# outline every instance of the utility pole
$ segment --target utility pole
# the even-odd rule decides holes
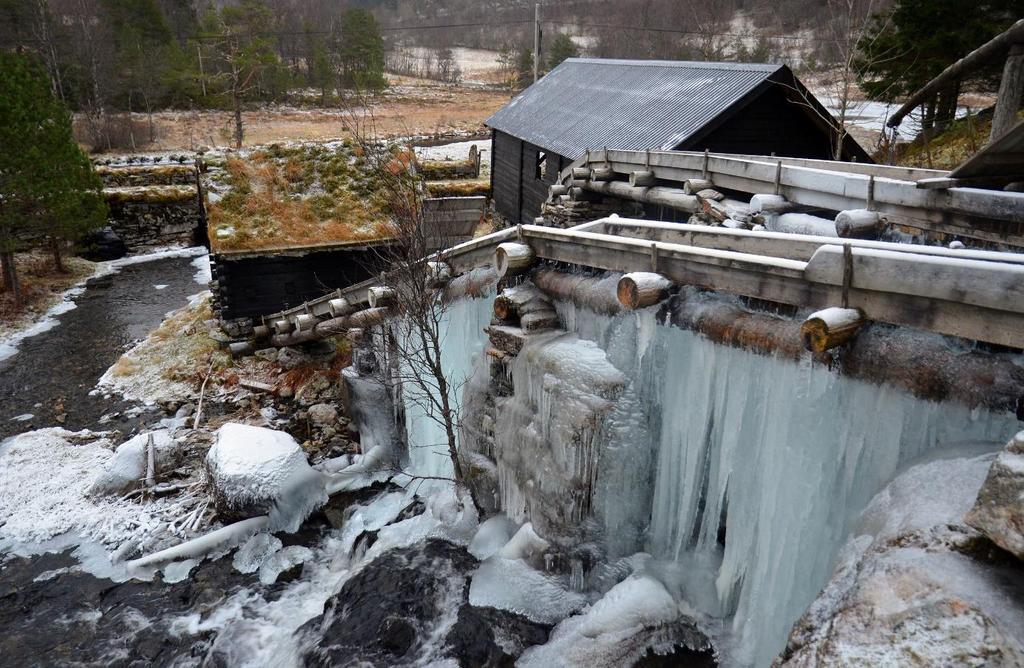
[[[540,4],[536,2],[535,7],[534,44],[533,73],[533,82],[536,83],[539,77],[539,72],[541,41],[541,31],[540,8]]]

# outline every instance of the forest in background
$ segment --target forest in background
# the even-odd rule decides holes
[[[152,112],[164,109],[224,109],[234,112],[233,143],[243,142],[242,109],[265,103],[324,106],[336,103],[347,91],[374,92],[387,86],[386,71],[458,84],[463,76],[451,49],[463,47],[494,51],[497,75],[491,83],[515,91],[532,81],[534,3],[520,0],[428,0],[424,2],[299,0],[0,0],[0,48],[36,53],[50,75],[55,95],[78,114],[78,131],[96,151],[130,147],[153,140]],[[570,0],[542,5],[542,73],[568,56],[783,62],[805,73],[819,72],[826,93],[839,103],[839,125],[848,101],[864,94],[887,102],[911,93],[949,64],[1009,25],[1020,14],[1013,0],[724,0]],[[971,81],[956,82],[924,105],[922,128],[945,127],[953,120],[962,90],[991,90],[999,72],[996,67]]]

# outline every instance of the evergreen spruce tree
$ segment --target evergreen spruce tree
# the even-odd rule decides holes
[[[579,52],[577,47],[570,36],[560,32],[553,40],[549,50],[548,61],[548,71],[552,70],[568,58],[573,58],[579,56]]]
[[[62,242],[79,239],[85,232],[103,225],[106,209],[100,193],[101,185],[88,159],[73,139],[70,113],[61,101],[54,97],[46,71],[34,58],[23,54],[0,52],[0,87],[5,92],[0,98],[0,202],[0,249],[5,289],[12,291],[15,303],[21,304],[22,296],[14,260],[14,252],[49,239],[58,269],[63,269],[60,252]]]
[[[858,44],[859,54],[854,67],[860,74],[860,85],[872,98],[890,101],[909,95],[922,87],[951,64],[1004,30],[1019,17],[1019,0],[982,0],[975,2],[960,0],[897,0],[890,10],[875,15],[870,28]],[[944,126],[954,118],[957,99],[964,82],[952,82],[947,89],[938,93],[926,104],[922,127]]]
[[[343,17],[341,31],[340,57],[342,82],[346,87],[362,90],[381,90],[386,87],[386,80],[384,76],[385,56],[384,44],[378,24],[373,15],[366,9],[355,8],[347,11]]]

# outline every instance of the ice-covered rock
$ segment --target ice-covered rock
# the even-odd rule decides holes
[[[966,517],[967,523],[981,531],[994,542],[1019,558],[1024,560],[1024,432],[1019,432],[1007,445],[992,465],[978,495],[976,503]]]
[[[283,544],[280,539],[266,532],[259,532],[253,536],[237,550],[233,558],[233,567],[241,573],[254,573],[276,552],[282,548]]]
[[[105,463],[102,470],[94,480],[89,490],[91,494],[121,494],[142,484],[147,474],[148,466],[148,442],[152,436],[154,449],[155,470],[157,474],[175,467],[179,463],[183,450],[183,444],[171,438],[169,430],[157,430],[139,434],[119,445],[113,454]]]
[[[516,525],[504,515],[499,514],[481,523],[468,548],[469,553],[478,559],[483,560],[493,556],[507,544],[516,530]]]
[[[304,479],[319,473],[312,470],[299,444],[287,433],[270,429],[228,422],[218,430],[216,441],[207,454],[206,464],[214,490],[214,498],[218,512],[227,517],[244,517],[268,513],[284,499],[291,496]]]
[[[297,545],[293,545],[282,549],[270,555],[259,567],[259,579],[265,585],[273,584],[281,574],[313,558],[313,551],[306,547]]]
[[[544,624],[554,624],[581,609],[588,602],[585,596],[569,589],[565,580],[534,569],[522,559],[510,559],[496,555],[484,561],[473,575],[469,592],[469,601],[472,605],[506,610],[523,616],[532,621]]]
[[[319,403],[310,406],[307,412],[310,419],[317,425],[330,425],[335,423],[337,419],[338,413],[337,409],[332,405],[324,403]]]
[[[998,559],[990,560],[979,544],[980,535],[961,523],[984,479],[990,457],[939,460],[915,466],[899,476],[872,500],[862,516],[863,533],[847,543],[831,581],[794,627],[786,649],[776,662],[777,666],[931,665],[952,666],[1024,666],[1024,652],[1019,639],[1024,637],[1024,589],[1017,566]]]
[[[553,665],[587,666],[592,668],[633,665],[647,653],[672,654],[674,660],[663,665],[714,666],[709,640],[696,627],[693,621],[683,616],[679,605],[661,582],[647,574],[634,574],[614,586],[589,609],[560,623],[554,630],[547,644],[527,650],[516,666],[543,667]]]

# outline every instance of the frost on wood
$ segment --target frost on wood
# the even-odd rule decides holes
[[[215,502],[219,513],[232,517],[243,517],[267,513],[284,506],[282,510],[297,511],[277,524],[297,526],[300,521],[326,497],[322,480],[317,491],[316,484],[322,474],[311,469],[302,450],[292,437],[285,432],[229,422],[217,430],[217,439],[207,455],[206,464],[213,486]],[[310,490],[316,499],[306,499],[304,490]]]
[[[999,454],[990,469],[976,501],[966,518],[967,523],[981,531],[994,542],[1020,559],[1024,559],[1024,432],[1019,432]]]

